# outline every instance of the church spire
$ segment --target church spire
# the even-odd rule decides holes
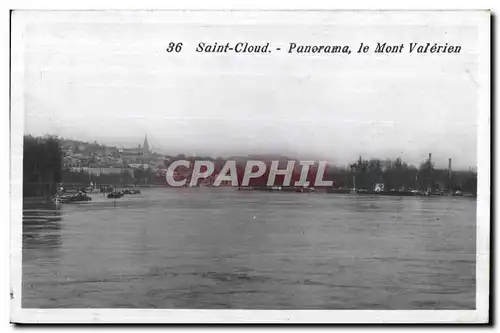
[[[149,152],[149,147],[147,137],[147,133],[145,136],[143,147],[144,152]]]

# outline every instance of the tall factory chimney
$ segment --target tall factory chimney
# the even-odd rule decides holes
[[[451,181],[452,173],[452,160],[453,159],[449,158],[448,174],[448,177]]]

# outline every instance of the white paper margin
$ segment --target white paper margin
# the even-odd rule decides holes
[[[11,158],[10,249],[11,321],[15,323],[487,323],[489,314],[490,240],[490,128],[491,124],[490,105],[490,12],[486,10],[470,11],[297,11],[284,11],[285,21],[298,24],[316,23],[330,19],[333,14],[337,24],[348,21],[352,24],[352,16],[357,14],[358,23],[360,14],[366,15],[363,23],[378,24],[448,24],[452,23],[477,25],[478,31],[478,181],[476,259],[476,310],[218,310],[128,309],[21,309],[22,248],[22,163],[24,123],[23,58],[23,29],[29,22],[29,15],[16,17],[16,12],[12,13],[11,32]],[[267,22],[277,11],[211,11],[210,19],[227,24],[242,24],[245,20]],[[200,18],[206,17],[203,11],[170,11],[183,22],[198,23]]]

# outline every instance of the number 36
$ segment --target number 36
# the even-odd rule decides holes
[[[169,53],[174,51],[178,53],[179,52],[182,50],[183,43],[178,43],[170,42],[167,47],[166,51],[169,52]]]

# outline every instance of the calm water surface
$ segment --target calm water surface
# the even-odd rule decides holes
[[[475,221],[476,201],[468,198],[439,197],[435,198],[358,196],[318,193],[285,193],[242,191],[226,188],[201,188],[187,189],[157,188],[143,189],[140,196],[127,196],[115,201],[93,193],[93,202],[47,207],[25,206],[23,217],[23,307],[58,308],[236,308],[259,309],[475,309]]]

